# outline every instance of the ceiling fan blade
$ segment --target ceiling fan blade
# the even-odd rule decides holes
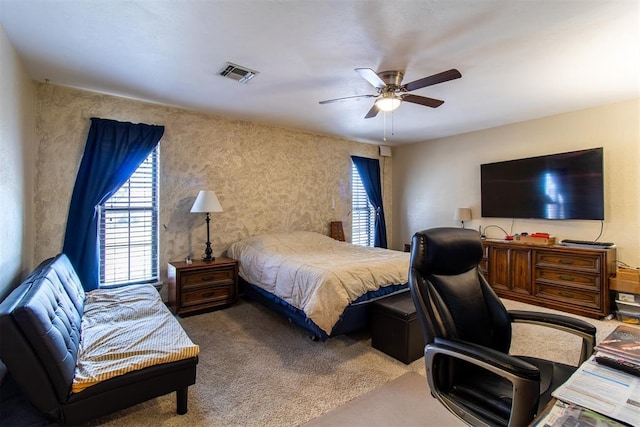
[[[402,96],[403,101],[405,101],[421,105],[430,107],[435,108],[443,104],[444,101],[432,98],[409,94],[406,94]]]
[[[379,110],[375,103],[365,116],[365,119],[372,118],[374,117],[378,114]]]
[[[356,68],[355,71],[359,73],[361,77],[362,77],[375,87],[381,89],[387,86],[385,82],[379,77],[375,71],[369,68]]]
[[[320,100],[319,104],[326,104],[330,103],[339,102],[352,99],[356,99],[367,98],[375,97],[378,95],[355,95],[357,96],[352,96],[321,101]]]
[[[416,90],[428,86],[440,83],[459,78],[461,77],[461,73],[455,69],[451,69],[449,70],[413,81],[404,85],[403,88],[409,91]]]

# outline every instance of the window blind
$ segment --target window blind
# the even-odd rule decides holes
[[[120,189],[109,199],[99,207],[100,217],[99,237],[100,245],[100,285],[149,282],[156,282],[159,276],[158,255],[158,148],[157,146]]]
[[[375,211],[369,202],[368,198],[355,164],[352,163],[352,243],[365,246],[373,246],[374,242],[375,220]]]

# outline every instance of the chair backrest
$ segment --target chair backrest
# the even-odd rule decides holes
[[[470,229],[454,228],[435,228],[416,233],[412,240],[409,276],[409,285],[419,318],[422,325],[426,343],[432,343],[436,337],[459,339],[488,347],[501,352],[508,352],[511,339],[511,325],[509,316],[504,306],[478,269],[478,265],[483,255],[482,241],[478,232]]]

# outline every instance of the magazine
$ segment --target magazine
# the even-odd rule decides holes
[[[595,350],[604,352],[618,356],[637,363],[640,363],[640,327],[628,325],[620,325],[602,341],[595,346]]]

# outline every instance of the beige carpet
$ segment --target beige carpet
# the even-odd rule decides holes
[[[175,415],[175,394],[161,397],[97,420],[89,425],[123,426],[300,426],[320,416],[335,417],[333,410],[353,401],[349,407],[363,417],[370,412],[380,425],[398,425],[398,413],[441,413],[444,420],[447,414],[436,400],[428,396],[423,359],[406,365],[372,348],[369,335],[336,337],[323,343],[310,340],[307,333],[266,308],[254,303],[241,301],[228,309],[180,319],[188,335],[201,347],[196,384],[189,389],[189,412],[183,416]],[[543,356],[556,355],[558,360],[570,362],[577,357],[577,343],[567,339],[562,332],[549,334],[523,327],[521,332],[516,330],[513,349],[515,354],[531,350]],[[388,394],[404,396],[396,401],[407,403],[405,408],[394,412],[380,403]],[[615,322],[594,322],[601,329],[600,338],[615,327]],[[429,417],[421,425],[444,425],[439,418]],[[539,308],[506,301],[508,308]],[[350,425],[359,417],[345,412]],[[321,417],[313,423],[324,423]],[[417,375],[403,376],[413,372]]]
[[[514,324],[512,328],[512,343],[510,351],[513,354],[524,354],[556,361],[577,366],[580,353],[579,349],[581,341],[578,337],[556,330],[549,328],[525,324]],[[602,340],[621,323],[616,320],[604,321],[592,319],[518,302],[507,300],[502,300],[508,310],[526,310],[555,313],[584,320],[594,325],[597,329],[597,341]]]
[[[444,427],[465,426],[466,424],[454,416],[434,399],[429,393],[425,376],[413,372],[409,372],[360,397],[321,416],[314,419],[304,427],[324,427],[347,426],[354,427],[358,426],[377,427],[399,426],[412,427],[435,426]]]

